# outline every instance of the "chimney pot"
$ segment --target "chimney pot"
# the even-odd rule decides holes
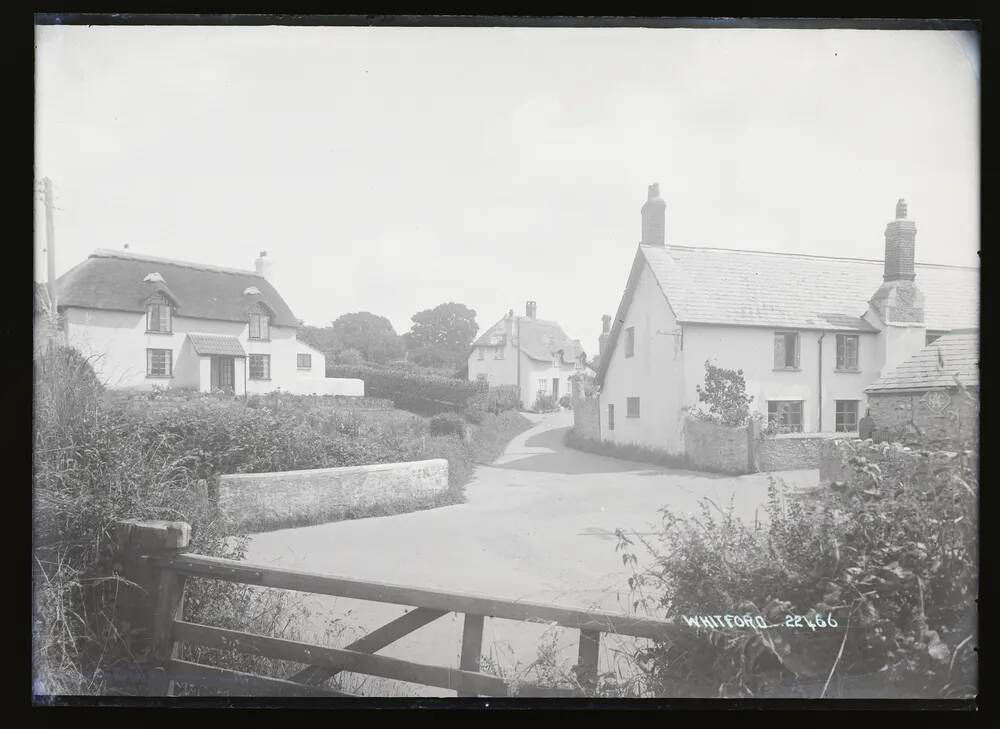
[[[610,329],[611,316],[606,314],[602,316],[602,333],[609,333]]]
[[[526,301],[526,316],[533,319],[536,318],[537,306],[536,301]]]
[[[899,199],[896,206],[896,219],[899,220],[907,218],[907,204],[905,199]]]
[[[641,244],[646,245],[652,245],[665,246],[665,214],[666,204],[660,196],[659,183],[654,183],[648,186],[648,198],[641,210],[642,226],[642,235]]]
[[[915,242],[916,228],[914,222],[906,219],[907,207],[905,200],[901,199],[896,204],[896,219],[888,223],[885,232],[885,238],[884,281],[909,280],[915,280]]]

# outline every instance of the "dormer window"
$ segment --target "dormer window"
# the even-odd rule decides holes
[[[259,312],[249,313],[249,339],[262,340],[269,340],[269,316],[265,313]]]
[[[147,306],[146,331],[158,333],[172,333],[172,312],[170,304],[162,297],[157,297],[149,302]]]

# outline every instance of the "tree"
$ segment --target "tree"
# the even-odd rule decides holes
[[[457,368],[466,361],[468,350],[479,328],[475,320],[476,312],[463,304],[448,302],[414,314],[412,318],[413,324],[410,331],[404,336],[411,361],[425,366]]]
[[[342,315],[331,324],[333,333],[342,345],[342,349],[356,349],[361,353],[365,360],[380,363],[399,358],[404,352],[403,342],[387,318],[368,312],[355,312]]]
[[[299,328],[298,337],[300,340],[322,352],[326,357],[328,361],[333,361],[338,353],[344,349],[344,346],[334,332],[332,326],[319,327],[303,325]]]
[[[708,405],[707,417],[711,420],[729,425],[739,426],[746,425],[750,417],[750,407],[753,397],[746,394],[746,384],[742,370],[731,370],[712,365],[710,361],[706,361],[705,385],[695,385],[700,401]]]

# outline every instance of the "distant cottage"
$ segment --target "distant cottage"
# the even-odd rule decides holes
[[[468,361],[468,376],[470,380],[483,379],[493,386],[516,386],[520,394],[520,400],[524,408],[532,408],[540,397],[550,397],[557,401],[562,395],[571,395],[570,378],[586,371],[586,356],[579,340],[569,338],[558,323],[537,318],[537,302],[527,301],[524,316],[515,316],[512,310],[502,319],[488,329],[473,343]]]
[[[239,395],[279,390],[303,393],[363,395],[363,382],[325,377],[325,355],[297,339],[298,320],[267,277],[270,261],[263,251],[256,260],[254,271],[218,267],[112,250],[98,250],[58,279],[56,285],[60,340],[91,358],[99,378],[111,388],[145,389],[190,387],[203,391],[221,390]],[[36,305],[36,327],[41,328],[46,318],[43,306]]]
[[[666,245],[665,204],[654,184],[642,209],[642,235],[616,316],[610,329],[604,319],[597,377],[601,439],[681,452],[684,410],[697,404],[696,386],[704,381],[704,362],[744,372],[753,408],[786,432],[854,431],[866,405],[866,390],[930,342],[949,331],[978,326],[978,268],[914,263],[915,229],[902,199],[897,204],[896,217],[885,229],[885,261]]]

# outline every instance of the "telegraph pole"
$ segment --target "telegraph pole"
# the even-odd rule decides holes
[[[50,178],[44,177],[43,184],[45,211],[46,235],[46,244],[49,294],[51,310],[50,314],[54,322],[57,315],[57,300],[55,266],[55,242],[52,183]]]

